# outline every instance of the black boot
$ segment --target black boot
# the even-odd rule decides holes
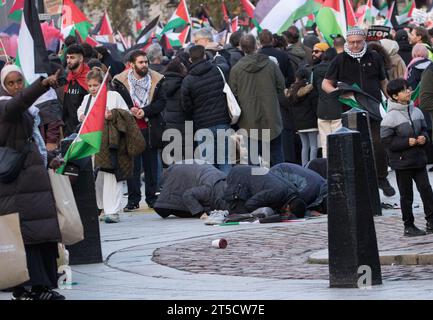
[[[389,181],[385,178],[386,179],[382,179],[378,180],[378,185],[380,189],[382,189],[383,192],[385,196],[390,197],[394,196],[396,193],[395,189],[390,185]]]
[[[419,229],[414,225],[410,225],[412,226],[405,226],[404,235],[404,236],[409,237],[425,236],[426,234],[426,232]]]
[[[427,222],[426,227],[426,233],[429,234],[433,234],[433,221],[431,222]]]

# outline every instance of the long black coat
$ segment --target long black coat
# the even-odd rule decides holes
[[[176,210],[190,212],[192,216],[207,212],[214,210],[225,210],[227,207],[226,202],[222,200],[226,174],[216,168],[212,165],[204,164],[174,164],[168,168],[163,177],[162,186],[162,190],[154,207],[157,212],[159,208],[163,209]]]
[[[4,215],[18,212],[20,217],[21,229],[25,245],[31,245],[49,242],[60,242],[61,238],[54,199],[48,174],[36,144],[32,141],[31,150],[26,159],[24,166],[16,180],[9,184],[0,184],[0,215]],[[42,80],[38,80],[11,100],[0,100],[0,146],[7,146],[18,150],[22,150],[27,140],[32,134],[34,119],[27,110],[47,89],[42,86]],[[8,95],[3,92],[2,96]]]
[[[230,214],[237,214],[250,213],[259,208],[265,207],[269,207],[276,210],[280,209],[289,201],[297,196],[295,188],[289,188],[286,182],[282,178],[277,176],[270,172],[266,174],[262,175],[253,174],[252,169],[257,167],[243,165],[239,165],[231,169],[226,181],[226,188],[224,194],[224,200],[228,201]],[[263,168],[262,170],[267,170]]]
[[[292,97],[288,97],[289,103],[289,108],[291,108],[295,126],[295,130],[299,130],[314,129],[318,127],[317,114],[317,110],[318,96],[317,92],[313,89],[313,85],[309,84],[292,93],[297,95],[297,98]]]
[[[300,198],[307,204],[307,208],[313,208],[319,206],[327,196],[327,181],[317,173],[311,170],[295,164],[287,163],[282,163],[271,168],[270,172],[280,177],[286,181],[290,189],[295,188],[296,192]]]
[[[223,124],[230,124],[231,120],[229,116],[226,98],[223,92],[224,85],[224,81],[218,68],[210,62],[204,60],[192,65],[188,74],[183,81],[182,86],[182,97],[183,109],[188,116],[192,117],[195,129],[200,129]]]
[[[164,116],[166,123],[166,129],[178,129],[183,135],[185,130],[185,122],[187,119],[186,115],[182,108],[181,101],[181,88],[184,77],[180,74],[172,72],[166,72],[165,75],[165,80],[162,86],[162,90],[165,91],[166,99],[166,105],[164,111]]]

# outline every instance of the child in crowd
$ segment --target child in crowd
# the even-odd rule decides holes
[[[427,156],[425,150],[425,146],[429,138],[427,132],[426,123],[423,114],[419,109],[414,107],[411,101],[411,91],[407,82],[402,79],[397,79],[389,82],[387,89],[387,93],[390,98],[388,101],[388,111],[381,124],[381,139],[387,150],[390,166],[395,169],[398,187],[400,194],[400,201],[404,224],[404,236],[412,237],[426,235],[426,233],[433,233],[433,194],[426,168],[427,160]],[[427,223],[426,232],[417,228],[414,223],[414,218],[412,210],[413,200],[413,181],[415,181],[423,202]]]

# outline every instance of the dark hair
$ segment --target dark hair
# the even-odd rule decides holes
[[[109,52],[107,48],[103,46],[97,46],[99,47],[95,47],[95,50],[104,57],[108,56],[109,54]]]
[[[255,52],[256,48],[256,41],[255,37],[251,34],[247,34],[243,36],[242,36],[240,44],[241,44],[241,48],[244,53],[247,54],[251,54]]]
[[[295,75],[296,79],[295,83],[292,84],[289,90],[289,95],[288,99],[291,104],[295,104],[299,101],[298,92],[299,90],[304,87],[309,83],[310,77],[311,74],[309,70],[305,68],[301,68],[296,71]]]
[[[279,48],[284,49],[287,47],[287,42],[286,38],[277,34],[273,34],[273,44],[275,48]]]
[[[305,218],[306,204],[302,199],[298,198],[295,198],[289,203],[290,209],[290,210],[296,217],[301,218]]]
[[[430,38],[429,34],[426,28],[419,26],[418,26],[413,29],[416,31],[416,36],[421,36],[421,41],[424,43],[429,44]]]
[[[97,52],[92,46],[87,43],[82,43],[81,46],[83,49],[84,54],[84,58],[87,59],[97,58]]]
[[[196,63],[204,59],[205,52],[205,48],[203,46],[199,45],[193,45],[189,50],[189,52],[192,63]]]
[[[73,44],[67,48],[66,54],[79,54],[83,56],[84,58],[84,53],[83,49],[80,45],[74,44]]]
[[[328,48],[323,54],[321,58],[322,58],[322,61],[331,61],[338,55],[336,49],[334,48]]]
[[[142,56],[147,57],[147,55],[144,51],[140,50],[136,50],[132,52],[131,52],[128,59],[128,62],[133,63],[135,63],[138,57]]]
[[[290,26],[287,31],[283,32],[283,33],[286,37],[289,43],[294,44],[298,42],[300,38],[300,36],[299,29],[295,26]]]
[[[392,63],[391,59],[389,55],[380,42],[369,42],[368,44],[368,48],[371,50],[375,51],[382,57],[385,67],[386,70],[390,70],[392,67]]]
[[[243,32],[241,31],[236,31],[231,35],[229,40],[230,44],[234,47],[238,47],[240,44],[240,40],[243,34]]]
[[[190,60],[190,56],[187,52],[183,50],[184,51],[180,51],[176,54],[176,58],[180,59],[180,60],[188,70],[191,64]]]
[[[93,68],[87,73],[86,78],[87,81],[92,80],[90,79],[96,80],[100,83],[102,83],[104,79],[104,73],[101,68],[96,67],[94,68]]]
[[[71,36],[67,36],[64,41],[65,46],[68,47],[74,44],[75,44],[79,43],[77,42],[77,38],[75,36],[69,35]]]
[[[264,45],[269,45],[273,44],[273,36],[271,32],[269,30],[265,29],[259,34],[259,39],[261,44]]]
[[[95,67],[102,68],[103,66],[103,65],[98,59],[92,58],[94,59],[90,59],[87,63],[87,64],[89,67],[91,69]]]
[[[169,62],[166,68],[165,72],[171,72],[180,74],[184,76],[186,75],[185,72],[185,66],[182,62],[180,58],[175,58]]]
[[[401,78],[397,78],[399,79],[391,80],[387,85],[387,92],[390,97],[393,98],[393,96],[398,94],[398,93],[403,91],[407,89],[409,86],[407,81]]]
[[[335,38],[334,39],[334,43],[333,41],[334,47],[343,47],[346,42],[346,41],[343,36],[339,36]]]

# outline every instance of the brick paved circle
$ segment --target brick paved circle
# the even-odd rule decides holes
[[[308,257],[313,253],[327,248],[327,219],[325,217],[302,224],[294,223],[285,223],[269,228],[249,230],[236,230],[234,226],[233,232],[223,235],[229,242],[227,249],[218,249],[211,247],[211,242],[218,237],[213,236],[195,239],[190,241],[157,249],[153,255],[153,261],[159,264],[173,268],[194,273],[240,276],[281,279],[316,279],[325,280],[329,279],[328,265],[308,264]],[[402,236],[403,228],[400,216],[394,215],[375,218],[376,231],[380,251],[390,251],[406,249],[422,252],[433,252],[433,235],[415,238],[406,238]],[[383,280],[431,280],[433,276],[433,266],[411,266],[396,265],[392,266],[382,266]],[[421,216],[416,218],[420,228],[424,222]]]

